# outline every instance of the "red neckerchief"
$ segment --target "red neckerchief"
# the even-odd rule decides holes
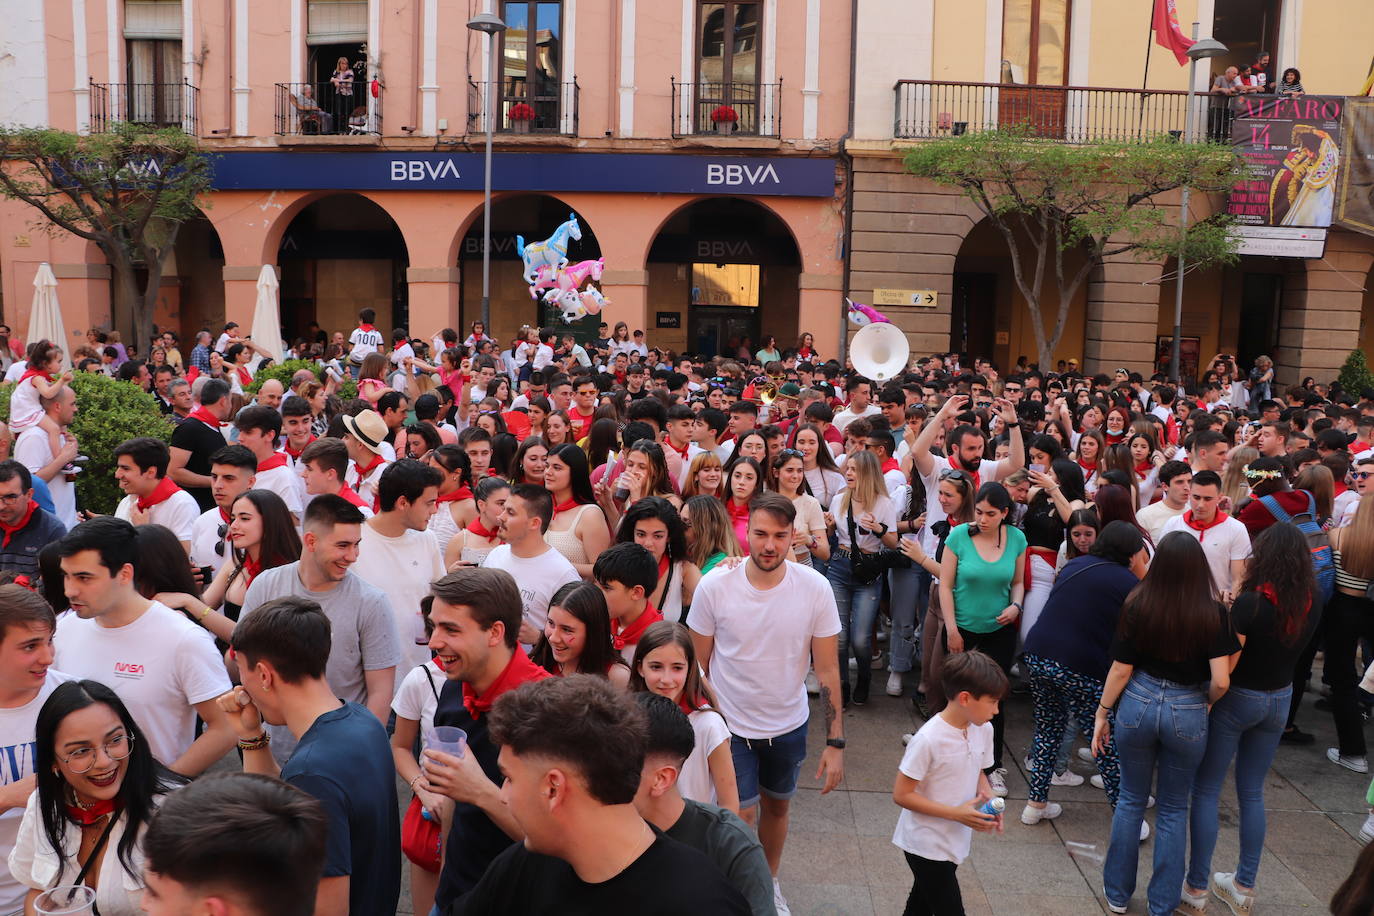
[[[262,564],[261,559],[255,561],[246,551],[241,565],[247,576],[247,583],[251,584],[254,580],[262,571]]]
[[[670,559],[666,553],[658,562],[658,580],[661,582],[668,571],[670,564]]]
[[[402,341],[398,342],[393,345],[393,352],[394,352],[400,349],[404,346],[408,346],[410,341]]]
[[[221,518],[224,523],[227,524],[231,521],[232,516],[228,511],[222,508],[218,509]]]
[[[146,497],[137,498],[136,504],[139,511],[145,511],[167,500],[176,493],[181,492],[181,488],[169,477],[163,477],[152,492]]]
[[[489,541],[495,540],[499,529],[488,529],[482,523],[479,516],[468,525],[465,530],[475,534]]]
[[[1114,434],[1108,431],[1104,430],[1104,435],[1108,445],[1117,444],[1123,442],[1127,432],[1124,430],[1120,433]]]
[[[550,672],[534,664],[525,653],[517,648],[510,661],[495,681],[479,697],[473,690],[470,684],[463,682],[463,703],[471,718],[475,720],[491,709],[495,701],[502,695],[525,683],[544,679],[551,676]]]
[[[725,507],[730,516],[733,521],[742,518],[747,518],[749,510],[747,505],[743,506],[738,506],[735,502],[732,495],[725,501]]]
[[[1290,636],[1296,635],[1298,627],[1302,626],[1312,606],[1312,598],[1309,594],[1301,619],[1295,618],[1290,616],[1285,623],[1285,635]],[[1277,609],[1280,607],[1276,592],[1271,583],[1263,583],[1256,589],[1257,593],[1266,599]]]
[[[468,485],[464,485],[459,488],[447,494],[441,495],[438,499],[438,504],[449,503],[472,498],[473,494],[471,489]]]
[[[552,511],[553,513],[552,518],[556,518],[560,513],[574,509],[579,505],[575,497],[570,497],[569,499],[554,506]]]
[[[947,457],[947,462],[952,469],[959,470],[970,476],[972,483],[972,492],[976,494],[980,488],[980,471],[961,467],[958,458],[957,450]]]
[[[1076,461],[1084,473],[1086,479],[1096,473],[1097,466],[1098,466],[1096,461],[1090,464],[1085,464],[1081,459]]]
[[[373,459],[368,465],[364,466],[355,465],[358,472],[358,480],[360,485],[366,476],[369,474],[385,461],[382,455],[374,453]]]
[[[238,375],[241,386],[246,386],[252,383],[252,375],[244,366],[236,366],[235,369]]]
[[[1149,459],[1135,466],[1135,472],[1143,477],[1147,475],[1154,467],[1153,463]]]
[[[201,421],[212,429],[218,432],[222,422],[207,408],[203,406],[199,406],[187,415],[187,419],[195,419]]]
[[[54,380],[51,375],[40,369],[28,368],[21,376],[17,384],[22,385],[30,378],[41,376],[50,382]]]
[[[298,460],[303,452],[305,447],[316,441],[318,437],[312,434],[303,447],[299,450],[293,449],[288,439],[283,449],[284,453],[294,460]]]
[[[337,494],[355,506],[361,509],[365,508],[368,509],[372,508],[350,487],[346,484],[342,484]]]
[[[99,801],[88,807],[84,807],[76,805],[66,805],[66,812],[69,818],[81,826],[91,826],[107,815],[111,814],[117,810],[116,799],[107,799]]]
[[[24,514],[17,524],[12,526],[6,524],[0,521],[0,530],[3,530],[4,534],[3,540],[0,542],[0,546],[8,546],[13,534],[24,528],[30,521],[34,512],[40,507],[31,497]]]
[[[188,385],[193,384],[196,379],[202,374],[198,367],[193,366],[188,369],[185,377]]]
[[[1338,497],[1348,490],[1348,487],[1341,481],[1334,481],[1334,496]]]
[[[663,614],[646,601],[645,609],[631,626],[622,628],[618,621],[613,621],[613,634],[612,638],[613,648],[618,651],[622,650],[627,646],[636,645],[647,628],[654,623],[663,620]]]
[[[888,458],[883,464],[880,471],[884,474],[890,471],[895,470],[900,470],[900,463],[894,458]]]
[[[697,710],[689,703],[684,692],[684,693],[679,696],[678,703],[679,707],[683,712],[684,714],[689,715]]]
[[[1182,517],[1184,524],[1190,528],[1199,532],[1199,542],[1201,543],[1205,537],[1205,532],[1211,528],[1221,524],[1229,518],[1228,514],[1224,512],[1218,511],[1215,516],[1212,522],[1204,524],[1194,520],[1192,510],[1190,509],[1184,512]]]
[[[287,455],[284,453],[274,453],[271,458],[259,463],[257,469],[257,473],[261,473],[275,469],[287,466]]]
[[[360,323],[357,330],[361,330],[365,332],[371,332],[376,330],[374,325],[364,323]]]
[[[690,440],[687,445],[680,449],[677,448],[672,442],[671,438],[664,439],[664,444],[678,454],[684,462],[687,460],[688,453],[690,449],[691,444]]]

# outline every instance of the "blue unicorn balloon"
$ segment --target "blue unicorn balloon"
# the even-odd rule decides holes
[[[532,285],[537,279],[540,267],[547,267],[555,275],[570,263],[567,254],[570,240],[580,240],[582,236],[580,225],[574,212],[567,221],[560,225],[548,239],[526,245],[522,236],[516,235],[516,249],[524,264],[524,280]]]

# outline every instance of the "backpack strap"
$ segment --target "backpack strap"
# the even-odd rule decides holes
[[[1283,523],[1287,523],[1291,522],[1291,516],[1283,509],[1272,495],[1267,495],[1259,498],[1260,502],[1268,509],[1275,519]]]

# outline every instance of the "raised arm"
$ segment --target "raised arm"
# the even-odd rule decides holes
[[[934,416],[926,423],[910,448],[913,462],[921,478],[929,477],[934,467],[934,458],[930,450],[938,433],[943,427],[945,421],[956,413],[968,403],[969,397],[962,395],[952,395],[941,407]]]

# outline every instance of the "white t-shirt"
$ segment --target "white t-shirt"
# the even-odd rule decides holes
[[[844,506],[845,490],[835,496],[829,509],[835,521],[835,529],[838,545],[847,549],[851,548],[848,526],[848,514]],[[862,526],[862,517],[866,512],[855,504],[852,508],[855,524],[855,533],[858,538],[858,548],[866,552],[877,552],[884,546],[876,533],[865,533],[859,530]],[[892,499],[886,496],[880,496],[870,511],[879,524],[894,530],[896,524],[896,508]]]
[[[192,532],[195,522],[202,513],[194,498],[183,490],[179,490],[163,501],[151,507],[149,511],[149,523],[160,525],[169,529],[175,534],[178,540],[188,542],[192,540]],[[115,511],[115,517],[128,521],[139,497],[127,495],[120,501]]]
[[[1233,583],[1230,562],[1250,558],[1251,549],[1249,533],[1243,523],[1229,516],[1222,522],[1201,532],[1184,523],[1183,513],[1167,521],[1161,530],[1161,538],[1175,531],[1182,531],[1200,542],[1209,564],[1216,587],[1219,591],[1228,591],[1240,583]]]
[[[720,709],[733,733],[746,738],[774,738],[795,730],[808,721],[809,709],[804,682],[810,663],[813,638],[835,636],[841,631],[833,590],[824,576],[810,568],[787,561],[784,580],[772,589],[760,590],[749,581],[747,561],[730,570],[719,566],[700,580],[687,618],[691,631],[715,639],[709,674]]]
[[[730,731],[721,715],[710,709],[699,709],[687,714],[695,735],[694,749],[686,759],[680,771],[678,787],[684,798],[712,805],[718,804],[715,786],[709,771],[708,756],[719,746],[730,741]]]
[[[1332,516],[1337,522],[1338,526],[1348,525],[1359,505],[1361,496],[1353,487],[1347,489],[1334,498]]]
[[[227,540],[227,523],[224,519],[219,508],[215,507],[201,514],[194,523],[192,529],[190,559],[192,567],[210,567],[217,573],[230,555],[231,547]],[[223,545],[218,553],[215,548],[217,544]],[[221,526],[224,526],[225,535],[220,535]]]
[[[437,695],[443,688],[447,676],[433,659],[410,669],[401,681],[391,705],[393,710],[398,717],[417,722],[422,748],[427,744],[426,738],[433,726],[433,721],[438,702]]]
[[[366,356],[379,350],[383,343],[382,334],[374,328],[366,329],[358,326],[351,334],[349,340],[351,347],[349,355],[350,361],[359,362]]]
[[[856,412],[852,407],[847,407],[833,415],[832,425],[843,434],[849,423],[860,417],[868,417],[880,414],[881,410],[877,404],[871,403],[865,409]]]
[[[23,431],[17,439],[14,448],[14,459],[21,463],[34,475],[42,468],[53,461],[55,457],[50,447],[47,432],[37,425]],[[75,483],[67,480],[65,475],[59,471],[51,480],[46,482],[54,504],[56,517],[70,530],[77,525]]]
[[[939,501],[939,491],[940,475],[952,467],[947,457],[935,455],[932,459],[932,466],[930,474],[921,478],[926,488],[926,525],[922,535],[922,548],[933,557],[939,540],[931,530],[933,525],[948,518]],[[998,462],[990,459],[982,459],[977,470],[979,485],[996,479]],[[976,495],[977,486],[972,489]]]
[[[27,362],[24,360],[17,360],[6,372],[4,378],[4,382],[17,382],[27,370]]]
[[[1186,504],[1178,509],[1172,509],[1162,500],[1142,508],[1136,514],[1137,521],[1148,533],[1156,546],[1163,534],[1164,528],[1167,522],[1183,513],[1187,509]]]
[[[35,698],[22,706],[11,708],[0,708],[0,785],[8,786],[34,774],[36,746],[35,739],[36,719],[43,704],[58,685],[73,678],[50,667],[43,684]],[[21,806],[0,813],[0,862],[6,861],[14,847],[25,809]],[[0,867],[0,911],[8,913],[22,908],[27,888],[16,881],[7,867]]]
[[[271,491],[281,497],[289,512],[299,521],[303,521],[303,510],[301,478],[298,473],[292,471],[289,458],[287,464],[268,470],[260,470],[256,472],[253,488]]]
[[[88,678],[102,682],[120,696],[142,729],[157,760],[170,767],[195,741],[195,704],[216,698],[231,688],[221,656],[210,633],[161,603],[152,602],[148,610],[132,623],[116,628],[102,626],[98,621],[71,614],[59,619],[55,639],[55,666],[75,678]]]
[[[431,657],[426,638],[420,603],[428,595],[431,582],[443,576],[446,572],[437,540],[431,531],[408,530],[400,537],[387,537],[378,533],[369,522],[363,524],[358,561],[349,569],[364,581],[385,592],[390,600],[397,628],[397,643],[401,650],[402,661],[398,667],[403,670],[426,663]]]
[[[937,714],[922,726],[907,745],[899,769],[902,774],[920,782],[920,792],[934,801],[947,805],[960,805],[976,797],[979,773],[993,764],[993,728],[991,724],[969,725],[966,731],[956,728]],[[902,808],[892,839],[893,844],[907,852],[929,860],[962,863],[970,853],[972,829],[951,820],[921,815]]]
[[[528,558],[515,557],[509,544],[502,544],[491,551],[482,561],[482,567],[504,570],[513,577],[521,596],[524,621],[542,632],[545,625],[552,596],[566,583],[580,583],[582,579],[569,560],[554,548],[548,547],[538,557]]]

